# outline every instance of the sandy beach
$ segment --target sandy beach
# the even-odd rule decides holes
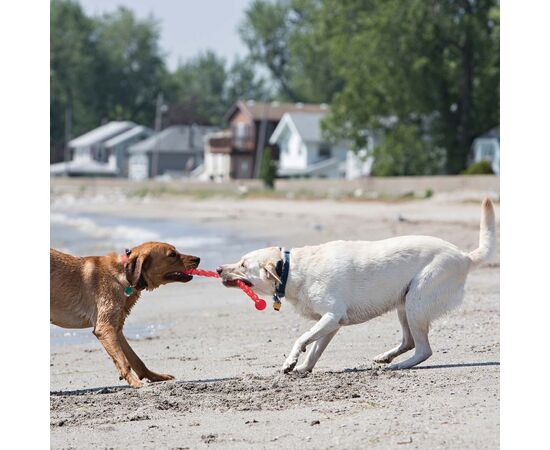
[[[51,447],[56,448],[316,448],[423,448],[483,449],[499,447],[499,256],[492,263],[469,274],[464,303],[456,310],[434,323],[430,335],[434,356],[414,370],[389,371],[371,361],[374,356],[398,343],[401,337],[396,313],[390,313],[364,324],[343,328],[325,352],[311,375],[283,375],[278,371],[295,339],[314,324],[297,315],[285,301],[279,313],[270,307],[262,312],[256,311],[248,298],[239,290],[227,289],[215,280],[196,278],[186,285],[171,285],[143,295],[127,321],[126,329],[131,345],[152,370],[174,374],[176,381],[148,385],[137,391],[118,379],[114,366],[90,331],[52,330],[50,370],[51,380]],[[52,196],[52,245],[79,253],[91,248],[103,253],[148,237],[174,237],[181,251],[205,256],[201,267],[212,270],[216,264],[233,261],[242,252],[269,245],[293,247],[341,239],[372,240],[407,234],[433,235],[447,240],[466,250],[478,246],[480,195],[435,194],[432,198],[392,202],[270,199],[209,198],[201,199],[185,196],[127,197],[116,194],[56,194]],[[76,247],[84,233],[96,233],[93,246]]]

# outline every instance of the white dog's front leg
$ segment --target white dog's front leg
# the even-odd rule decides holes
[[[325,349],[332,339],[336,334],[338,332],[339,328],[320,338],[312,344],[304,360],[300,365],[296,366],[294,370],[301,373],[311,372],[314,367]]]
[[[321,318],[311,329],[298,338],[293,347],[282,368],[284,373],[290,372],[296,366],[300,353],[306,349],[307,345],[331,333],[340,327],[339,320],[341,319],[333,313],[326,313]]]

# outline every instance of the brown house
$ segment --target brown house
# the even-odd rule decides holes
[[[327,106],[318,104],[288,103],[273,102],[269,103],[250,101],[237,101],[229,110],[224,117],[224,122],[228,124],[230,128],[229,137],[222,139],[213,137],[209,142],[209,151],[213,154],[225,154],[229,156],[229,176],[234,179],[257,178],[259,174],[259,170],[263,149],[268,146],[270,137],[283,115],[288,112],[319,112],[327,110]],[[277,152],[275,148],[275,158]]]

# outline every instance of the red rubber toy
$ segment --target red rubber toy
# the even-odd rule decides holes
[[[255,294],[250,287],[240,280],[236,280],[236,285],[251,298],[254,303],[257,310],[264,310],[266,307],[266,302]],[[220,278],[220,275],[216,272],[199,269],[192,269],[182,272],[188,275],[194,275],[206,277]]]

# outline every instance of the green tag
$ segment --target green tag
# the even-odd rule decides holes
[[[134,288],[131,286],[129,286],[125,288],[124,291],[125,296],[129,297],[130,296],[134,293]]]

